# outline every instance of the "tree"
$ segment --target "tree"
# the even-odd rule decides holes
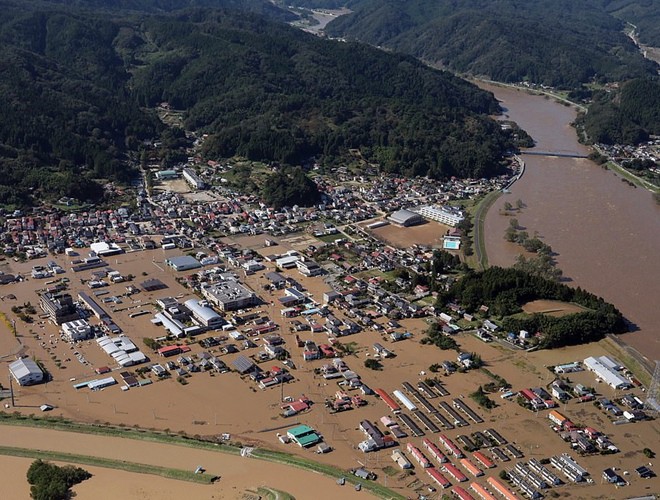
[[[364,361],[364,366],[369,369],[376,370],[381,370],[383,366],[381,362],[378,360],[373,358],[369,358]]]
[[[519,227],[519,222],[517,218],[511,218],[509,222],[509,227],[513,228],[514,229],[518,229]]]
[[[522,200],[521,199],[517,199],[516,203],[516,207],[519,211],[520,210],[525,206]]]
[[[517,232],[515,228],[510,226],[505,230],[505,239],[510,242],[515,242],[517,239]]]
[[[35,500],[68,500],[70,496],[69,488],[83,481],[92,477],[89,472],[81,468],[68,465],[61,467],[38,459],[32,463],[27,472],[27,478],[28,482],[31,486],[30,491],[31,497]]]
[[[507,211],[509,211],[513,209],[513,207],[511,203],[507,201],[507,202],[504,203],[504,209]]]

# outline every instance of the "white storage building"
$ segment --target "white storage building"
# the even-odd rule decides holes
[[[589,357],[584,360],[584,364],[590,371],[594,372],[596,376],[615,389],[631,388],[632,384],[628,380],[602,362],[600,358]]]
[[[98,339],[97,340],[98,345],[122,367],[126,367],[142,363],[147,361],[147,357],[142,353],[128,337],[122,336],[112,338],[107,336],[105,336]]]
[[[416,405],[406,396],[399,390],[394,390],[392,394],[405,406],[408,410],[413,411],[417,409]]]
[[[37,384],[43,381],[45,377],[43,370],[39,367],[35,361],[29,358],[21,358],[9,364],[9,371],[12,376],[20,386],[25,386]]]
[[[106,377],[108,378],[93,380],[87,384],[88,388],[94,391],[100,390],[106,387],[117,384],[116,380],[112,377]]]
[[[162,324],[165,329],[173,336],[177,338],[180,338],[184,336],[184,325],[180,322],[174,318],[170,318],[163,313],[157,313],[151,323],[158,324]]]

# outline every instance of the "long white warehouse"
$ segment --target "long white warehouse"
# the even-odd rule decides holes
[[[584,364],[590,371],[594,372],[596,376],[615,389],[629,388],[633,385],[625,378],[618,373],[607,366],[598,358],[593,357],[589,357],[584,360]]]
[[[405,395],[399,390],[394,390],[392,394],[410,411],[418,410],[415,404]]]

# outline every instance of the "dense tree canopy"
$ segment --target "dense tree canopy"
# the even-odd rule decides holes
[[[61,467],[38,459],[33,462],[29,468],[27,474],[27,478],[28,482],[31,486],[30,490],[31,498],[35,500],[68,500],[71,496],[70,488],[79,483],[92,477],[90,473],[81,468],[69,465]]]
[[[601,0],[606,10],[617,18],[633,24],[638,32],[640,41],[645,44],[657,47],[660,47],[660,10],[657,0]]]
[[[295,205],[308,206],[316,204],[320,201],[320,194],[315,183],[306,176],[302,169],[298,168],[288,168],[270,175],[261,192],[262,197],[267,204],[278,209],[284,206],[291,206]]]
[[[626,331],[626,326],[622,315],[615,307],[602,299],[580,288],[573,288],[561,283],[511,268],[492,267],[482,272],[470,272],[454,284],[442,300],[452,300],[464,306],[469,311],[477,311],[482,304],[488,306],[490,313],[504,318],[504,326],[507,331],[524,330],[543,333],[542,347],[555,347],[582,343],[601,339],[606,333],[620,333]],[[576,303],[589,310],[559,318],[540,314],[523,317],[513,315],[521,311],[521,306],[527,302],[541,299],[545,299]]]
[[[132,175],[122,160],[124,150],[135,147],[142,140],[154,136],[160,126],[155,117],[140,110],[127,90],[126,83],[128,77],[122,61],[111,46],[119,30],[118,25],[95,18],[81,19],[70,14],[54,12],[31,12],[10,3],[0,4],[4,11],[0,23],[0,106],[3,111],[0,115],[0,203],[24,204],[30,202],[30,194],[74,197],[83,200],[99,198],[102,188],[91,179],[100,178],[126,180]]]
[[[58,197],[63,195],[94,200],[102,194],[97,179],[126,181],[136,174],[127,167],[126,154],[160,133],[164,127],[150,109],[164,101],[184,112],[185,127],[210,134],[204,153],[216,157],[242,156],[251,159],[296,164],[315,156],[320,162],[349,159],[356,149],[369,162],[378,163],[384,170],[410,175],[485,177],[498,173],[501,153],[514,146],[511,131],[502,131],[487,115],[499,109],[493,96],[445,72],[430,69],[409,56],[388,54],[366,46],[325,41],[254,13],[215,9],[195,9],[171,13],[151,13],[181,6],[221,4],[261,11],[258,0],[242,4],[236,0],[202,1],[115,0],[111,2],[0,0],[3,11],[0,27],[0,77],[0,169],[0,203],[29,204],[32,195]],[[111,13],[93,10],[102,3]]]
[[[139,68],[134,79],[134,88],[142,103],[150,106],[164,99],[175,107],[188,110],[186,121],[188,127],[211,133],[204,148],[207,155],[228,157],[238,155],[254,160],[274,160],[290,164],[299,163],[313,156],[332,158],[346,156],[350,149],[359,149],[365,159],[380,164],[385,170],[414,175],[480,177],[495,174],[503,149],[510,145],[510,137],[483,114],[498,110],[493,97],[446,73],[430,69],[410,57],[388,54],[363,45],[328,42],[282,25],[266,23],[262,18],[238,16],[225,12],[199,11],[175,18],[152,18],[145,24],[144,45],[150,52],[141,57],[143,61],[154,60],[153,50],[161,56],[156,63]],[[146,33],[150,43],[156,46],[147,48]]]
[[[551,1],[531,0],[467,0],[459,2],[452,0],[356,0],[351,3],[352,14],[342,16],[330,23],[326,30],[330,35],[360,40],[414,55],[423,59],[448,66],[458,71],[487,76],[500,81],[516,81],[529,80],[536,83],[571,88],[592,79],[615,81],[655,73],[654,64],[644,59],[623,31],[624,23],[609,13],[607,7],[614,11],[614,2],[603,0],[557,0]]]
[[[656,79],[635,79],[623,84],[619,90],[613,91],[602,91],[595,94],[588,113],[581,117],[577,124],[583,125],[591,141],[608,144],[636,144],[648,140],[649,135],[660,135],[660,81]]]

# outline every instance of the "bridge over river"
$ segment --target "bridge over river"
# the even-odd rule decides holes
[[[530,151],[526,150],[519,153],[522,155],[527,155],[544,156],[553,157],[576,158],[588,158],[587,155],[569,151],[536,151],[538,150]]]

